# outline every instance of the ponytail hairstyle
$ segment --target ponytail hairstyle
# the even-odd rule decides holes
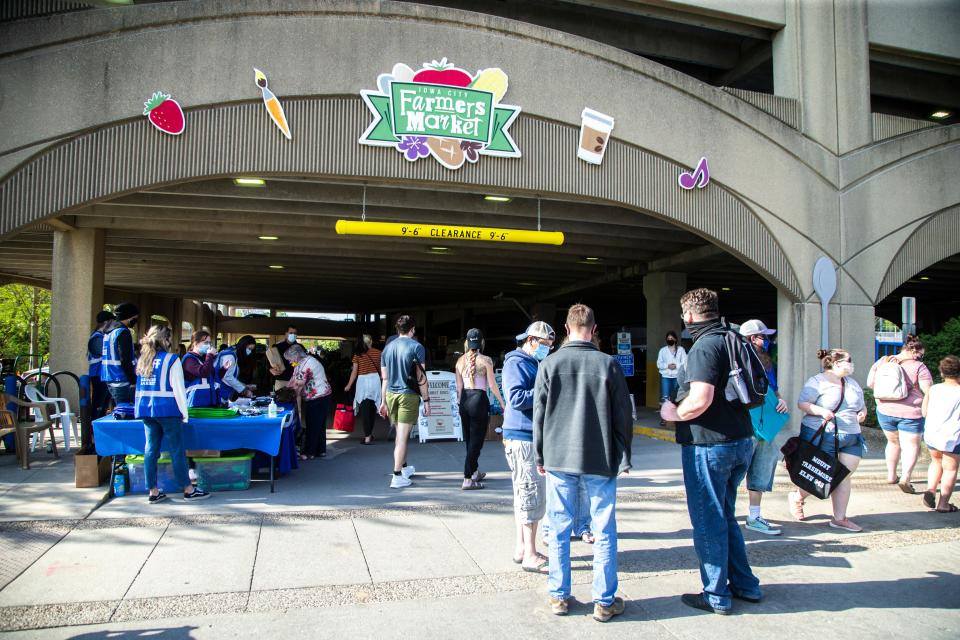
[[[136,372],[138,376],[152,376],[154,361],[158,352],[167,352],[171,349],[172,335],[172,331],[167,325],[153,325],[148,331],[146,335],[140,339],[141,351],[140,356],[137,362]]]
[[[821,349],[817,351],[817,358],[820,360],[822,368],[825,371],[830,368],[836,363],[842,361],[850,360],[850,355],[848,351],[840,348],[832,348],[834,349],[825,350]]]
[[[486,375],[486,369],[480,356],[480,349],[469,349],[469,341],[464,341],[464,353],[458,360],[456,367],[461,373],[464,379],[464,386],[468,389],[474,389],[475,379],[477,374]]]

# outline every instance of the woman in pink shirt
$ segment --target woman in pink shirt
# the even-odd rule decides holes
[[[924,396],[933,382],[931,373],[923,363],[924,347],[919,338],[913,335],[907,335],[900,353],[896,355],[882,358],[873,364],[868,377],[868,386],[874,388],[874,378],[880,365],[889,361],[896,361],[903,370],[907,383],[907,396],[900,400],[892,401],[877,400],[877,420],[887,439],[885,454],[888,472],[887,484],[897,484],[906,493],[912,494],[917,492],[911,483],[911,477],[918,459],[924,424],[922,409]],[[898,460],[902,466],[902,476],[896,476]]]

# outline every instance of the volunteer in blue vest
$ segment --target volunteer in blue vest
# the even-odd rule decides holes
[[[183,359],[183,368],[188,407],[213,407],[219,404],[216,397],[214,368],[217,353],[212,344],[210,332],[199,330],[192,335],[190,347]]]
[[[109,322],[116,320],[114,314],[108,311],[100,311],[96,317],[96,327],[88,340],[87,346],[88,374],[91,393],[91,406],[90,411],[91,419],[97,419],[105,415],[110,397],[107,386],[101,379],[104,335],[103,331]]]
[[[121,303],[114,308],[116,319],[108,321],[103,330],[103,343],[101,367],[101,379],[107,386],[110,395],[117,405],[133,405],[136,380],[136,359],[133,346],[133,338],[130,328],[137,323],[139,309],[131,303]]]
[[[246,385],[238,379],[239,367],[239,358],[241,353],[248,357],[252,356],[255,340],[252,336],[244,335],[233,348],[229,346],[217,353],[214,362],[214,370],[216,377],[216,383],[217,393],[220,404],[226,404],[232,399],[238,397],[253,398],[255,385]]]
[[[148,502],[153,505],[166,499],[167,495],[159,490],[157,479],[157,463],[163,440],[170,455],[175,478],[182,487],[184,501],[191,502],[208,498],[210,494],[191,484],[188,474],[183,435],[183,424],[189,420],[183,369],[179,357],[171,352],[172,330],[164,325],[154,325],[140,341],[141,353],[137,365],[135,417],[144,421],[146,440],[144,459],[145,478],[149,493]]]

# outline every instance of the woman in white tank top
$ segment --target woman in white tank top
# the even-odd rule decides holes
[[[960,359],[956,356],[948,355],[939,363],[939,370],[944,382],[932,386],[924,398],[922,407],[925,420],[925,428],[924,437],[931,454],[931,463],[928,469],[928,483],[922,499],[926,506],[939,512],[949,513],[958,511],[957,507],[949,502],[956,481],[960,456],[960,368]],[[939,487],[941,496],[937,502],[935,493]]]

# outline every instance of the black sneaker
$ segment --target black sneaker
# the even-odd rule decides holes
[[[156,495],[150,495],[148,499],[148,504],[155,504],[166,500],[169,497],[165,493],[160,492]]]
[[[682,602],[686,605],[693,608],[721,615],[730,615],[731,611],[728,609],[723,609],[715,608],[707,602],[702,593],[696,594],[683,594],[681,597]]]
[[[203,490],[198,487],[195,487],[193,492],[188,494],[184,494],[184,502],[190,502],[202,500],[209,498],[211,494]]]

